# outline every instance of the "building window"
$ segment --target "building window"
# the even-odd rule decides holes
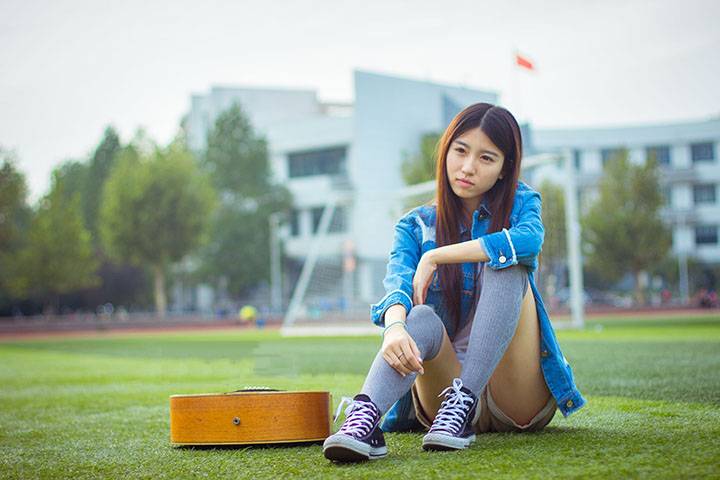
[[[347,231],[346,210],[345,206],[336,206],[332,216],[328,230],[328,233],[341,233]],[[317,233],[325,206],[318,207],[311,208],[313,234]]]
[[[601,155],[602,163],[603,169],[609,160],[619,157],[622,153],[622,149],[618,148],[607,148],[601,150]]]
[[[318,175],[335,175],[345,173],[346,154],[347,152],[346,146],[326,149],[294,153],[288,154],[289,172],[289,177],[293,178]]]
[[[657,165],[662,166],[668,166],[671,164],[670,155],[670,146],[652,146],[646,148],[646,159],[655,158]]]
[[[714,204],[716,201],[716,189],[715,184],[701,184],[699,185],[694,185],[693,188],[694,204]]]
[[[577,172],[581,171],[581,151],[577,149],[573,150],[573,160],[576,173]]]
[[[290,213],[290,236],[296,237],[300,235],[300,211],[294,208]]]
[[[693,162],[714,161],[714,144],[711,142],[704,142],[704,143],[691,144],[691,157]]]
[[[696,245],[716,245],[718,242],[718,230],[717,226],[697,226],[695,229],[695,241]]]

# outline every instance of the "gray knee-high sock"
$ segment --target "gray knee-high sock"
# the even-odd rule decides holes
[[[378,352],[371,366],[360,393],[366,394],[375,404],[383,415],[391,406],[406,393],[407,393],[415,380],[417,373],[412,373],[404,377],[391,367],[382,356],[382,352]],[[434,358],[438,353],[442,344],[444,328],[442,321],[428,305],[419,305],[412,308],[407,317],[407,330],[419,349],[422,360],[426,361]]]
[[[474,317],[468,344],[468,348],[461,372],[462,384],[477,395],[482,391],[504,354],[517,329],[522,302],[528,280],[526,267],[515,266],[500,270],[493,270],[486,266],[483,270],[481,291]]]

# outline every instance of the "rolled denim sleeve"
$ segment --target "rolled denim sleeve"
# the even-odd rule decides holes
[[[379,302],[371,306],[371,314],[373,323],[380,326],[384,326],[384,315],[388,308],[397,304],[401,304],[406,308],[406,312],[410,311],[413,305],[412,299],[413,291],[412,283],[415,271],[421,255],[421,248],[413,233],[416,225],[412,214],[408,214],[399,220],[395,227],[393,246],[389,256],[386,273],[383,283],[386,294]]]
[[[523,264],[531,267],[535,267],[535,261],[540,252],[544,238],[544,228],[541,217],[541,202],[540,193],[532,192],[520,207],[515,224],[508,229],[482,236],[479,240],[489,258],[488,266],[496,270],[509,267],[518,264]]]

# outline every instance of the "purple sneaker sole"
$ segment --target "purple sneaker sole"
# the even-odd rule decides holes
[[[438,451],[461,450],[469,447],[475,440],[477,436],[473,435],[466,437],[457,437],[450,435],[438,433],[428,433],[423,438],[422,448],[427,451]]]
[[[341,462],[356,462],[379,459],[387,455],[387,446],[373,447],[365,443],[342,434],[336,434],[327,438],[323,445],[323,453],[326,458],[332,461]]]

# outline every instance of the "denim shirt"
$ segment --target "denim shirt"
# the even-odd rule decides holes
[[[473,214],[473,221],[469,232],[461,226],[460,233],[461,241],[478,239],[490,260],[484,266],[497,270],[520,264],[527,267],[529,282],[535,299],[540,329],[540,363],[547,386],[555,399],[559,409],[565,417],[582,407],[586,401],[575,385],[571,368],[561,351],[547,312],[536,285],[534,275],[544,237],[544,229],[541,217],[541,200],[539,194],[523,182],[519,181],[510,217],[510,228],[494,233],[486,233],[490,225],[490,212],[483,203]],[[383,284],[387,293],[378,303],[371,306],[372,321],[376,324],[384,327],[384,314],[391,305],[402,304],[408,313],[413,306],[413,277],[421,256],[428,251],[436,248],[435,225],[436,221],[436,208],[432,205],[423,205],[408,212],[396,224],[393,244]],[[396,403],[387,414],[382,427],[385,432],[409,429],[414,425],[414,411],[409,393]],[[474,283],[478,264],[472,262],[462,264],[461,327],[467,320],[473,306]],[[433,308],[443,322],[452,340],[456,332],[443,304],[442,292],[436,273],[428,289],[425,303]]]

